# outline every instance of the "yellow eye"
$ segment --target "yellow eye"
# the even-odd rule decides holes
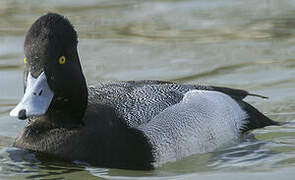
[[[25,57],[24,59],[24,64],[28,63],[27,62],[27,59]]]
[[[61,56],[59,59],[59,64],[65,64],[66,60],[65,56]]]

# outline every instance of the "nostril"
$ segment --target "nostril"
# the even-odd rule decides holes
[[[25,109],[21,109],[23,110],[19,111],[18,118],[22,120],[25,120],[27,118],[26,115],[26,110]]]
[[[41,90],[38,95],[41,96],[43,91],[44,90]]]

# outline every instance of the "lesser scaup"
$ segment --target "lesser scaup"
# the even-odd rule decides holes
[[[87,86],[79,60],[77,49],[77,34],[70,22],[63,16],[53,13],[49,13],[36,20],[27,33],[24,44],[25,60],[24,81],[25,93],[20,103],[11,111],[10,115],[22,119],[28,119],[28,123],[15,141],[14,146],[55,156],[63,159],[84,161],[96,166],[137,169],[151,169],[168,162],[174,161],[193,154],[212,151],[239,138],[241,134],[250,130],[278,124],[271,120],[243,100],[246,96],[251,95],[247,91],[222,87],[194,85],[149,80],[100,83],[96,86]]]

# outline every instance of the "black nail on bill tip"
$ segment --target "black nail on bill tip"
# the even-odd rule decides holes
[[[27,110],[23,109],[19,112],[18,117],[19,119],[24,120],[27,118],[26,115],[26,111]]]

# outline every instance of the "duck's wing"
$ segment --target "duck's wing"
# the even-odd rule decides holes
[[[248,96],[254,96],[262,98],[267,99],[268,97],[262,95],[250,93],[249,92],[244,90],[231,88],[215,86],[194,85],[181,84],[178,85],[185,86],[191,86],[194,88],[192,89],[203,90],[208,90],[221,92],[230,96],[235,99],[241,100]],[[140,85],[145,84],[143,85],[150,84],[148,85],[161,84],[176,84],[172,82],[163,81],[147,80],[143,80],[141,81],[128,81],[128,83],[136,85]]]
[[[236,89],[224,87],[213,86],[209,86],[207,87],[211,89],[211,90],[221,92],[230,96],[235,99],[240,100],[241,100],[248,96],[254,96],[262,98],[267,99],[268,97],[262,95],[250,93],[247,91],[239,89]]]
[[[244,90],[234,89],[223,87],[209,86],[197,85],[181,84],[162,81],[145,80],[143,81],[109,82],[100,84],[95,87],[89,87],[89,95],[95,98],[97,102],[111,106],[116,112],[119,117],[130,127],[136,127],[147,123],[157,115],[169,107],[179,103],[182,101],[186,93],[192,90],[217,91],[229,96],[239,103],[242,108],[249,114],[248,121],[251,122],[249,126],[246,124],[245,130],[248,130],[256,128],[264,127],[266,123],[261,124],[252,122],[256,122],[258,117],[264,117],[264,122],[268,122],[265,117],[253,107],[242,100],[249,95],[258,96],[260,95],[251,94]]]
[[[168,107],[178,103],[182,100],[185,93],[194,88],[192,85],[181,85],[173,83],[167,83],[159,81],[130,81],[128,82],[114,82],[102,83],[95,87],[89,87],[89,100],[93,101],[93,99],[99,103],[107,105],[113,108],[120,119],[130,127],[137,127],[142,124],[148,123],[155,116]]]

